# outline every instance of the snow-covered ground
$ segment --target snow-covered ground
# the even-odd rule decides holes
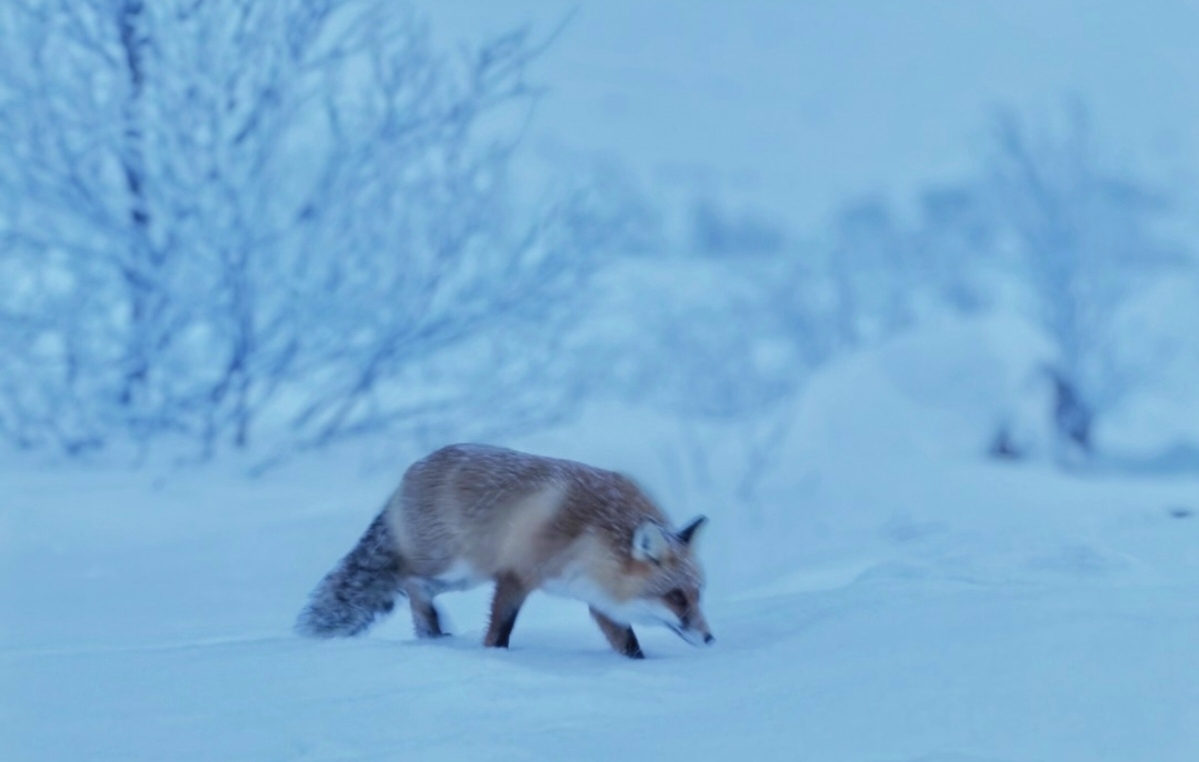
[[[666,631],[641,630],[647,661],[630,662],[610,652],[580,604],[535,595],[522,613],[508,653],[482,649],[487,591],[442,596],[455,637],[436,643],[414,641],[407,616],[394,616],[361,639],[318,643],[294,637],[289,628],[310,587],[356,539],[387,495],[404,463],[363,472],[348,455],[309,458],[250,481],[229,464],[200,469],[120,471],[3,464],[0,548],[0,758],[10,762],[70,760],[699,759],[1064,762],[1184,762],[1199,753],[1199,477],[1061,474],[1043,466],[987,463],[963,445],[977,423],[961,405],[885,368],[905,367],[931,339],[913,338],[833,367],[814,383],[752,510],[723,500],[730,483],[715,466],[705,494],[701,479],[673,480],[671,463],[698,444],[684,431],[643,413],[606,411],[524,444],[628,470],[643,479],[679,521],[702,509],[714,519],[701,547],[712,577],[706,609],[719,642],[710,649],[694,649]],[[970,394],[973,363],[956,369],[960,396]]]

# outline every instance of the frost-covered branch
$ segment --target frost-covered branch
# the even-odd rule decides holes
[[[406,6],[381,0],[213,0],[206,2],[123,0],[47,0],[6,4],[0,14],[0,262],[0,341],[15,357],[0,372],[0,436],[27,447],[51,445],[74,451],[122,438],[144,443],[161,436],[180,436],[210,449],[266,432],[276,448],[319,445],[368,430],[472,431],[558,416],[577,401],[568,395],[543,394],[544,405],[532,404],[541,380],[575,390],[564,374],[530,372],[556,352],[585,307],[589,282],[618,244],[631,212],[623,200],[607,198],[586,177],[536,193],[512,177],[514,151],[537,93],[525,73],[543,44],[521,29],[457,56],[435,50],[426,23]]]

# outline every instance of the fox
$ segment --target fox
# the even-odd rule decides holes
[[[677,530],[641,487],[625,475],[573,461],[541,456],[483,444],[457,444],[440,448],[409,466],[397,488],[355,546],[317,585],[295,623],[298,634],[318,638],[357,636],[393,610],[397,598],[407,598],[417,638],[437,638],[445,635],[434,599],[443,592],[468,589],[489,582],[495,583],[484,646],[508,649],[518,612],[534,590],[586,602],[591,616],[612,648],[626,658],[645,658],[632,624],[662,624],[692,645],[709,645],[715,641],[700,606],[705,576],[694,549],[706,517],[699,516]]]

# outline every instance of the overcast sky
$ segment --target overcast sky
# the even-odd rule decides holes
[[[606,152],[664,186],[743,199],[802,223],[818,219],[848,195],[879,190],[900,198],[917,185],[963,172],[976,158],[992,111],[1002,103],[1031,114],[1048,114],[1069,95],[1087,102],[1105,151],[1160,178],[1183,179],[1199,165],[1199,0],[904,0],[724,0],[439,0],[424,4],[444,42],[470,40],[529,21],[545,32],[576,8],[566,31],[535,69],[536,79],[552,89],[538,113],[530,144]]]

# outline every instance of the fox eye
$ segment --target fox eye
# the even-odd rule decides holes
[[[681,610],[685,610],[688,605],[687,598],[681,590],[676,588],[667,593],[663,598],[668,604]]]

